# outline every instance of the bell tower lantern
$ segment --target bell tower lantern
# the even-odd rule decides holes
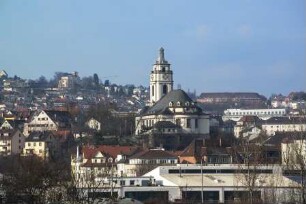
[[[173,90],[173,73],[171,69],[170,70],[170,65],[166,59],[165,60],[164,49],[160,47],[159,54],[159,55],[154,65],[150,75],[150,101],[151,105],[158,101],[159,100],[165,95],[172,90]]]

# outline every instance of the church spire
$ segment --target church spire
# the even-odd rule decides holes
[[[157,59],[155,64],[153,66],[153,70],[151,71],[150,78],[150,100],[151,104],[153,104],[161,99],[161,98],[172,90],[173,90],[173,73],[171,69],[170,68],[170,64],[165,59],[164,53],[164,49],[161,47],[159,50],[159,55]]]

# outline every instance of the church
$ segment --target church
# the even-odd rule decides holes
[[[168,62],[165,58],[164,49],[160,48],[158,57],[154,65],[150,75],[150,102],[148,106],[144,107],[136,117],[135,122],[136,132],[134,133],[142,138],[142,142],[145,146],[150,148],[160,146],[169,149],[176,149],[182,147],[183,144],[187,145],[195,138],[209,138],[209,115],[204,113],[202,109],[182,90],[173,90],[173,73]]]

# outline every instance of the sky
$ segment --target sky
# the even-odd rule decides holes
[[[292,91],[306,91],[306,5],[305,0],[146,0],[9,0],[0,0],[0,70],[5,70],[9,76],[17,76],[27,79],[36,79],[43,75],[49,79],[53,77],[55,72],[69,72],[78,71],[80,77],[91,76],[96,72],[101,80],[109,79],[113,83],[122,84],[131,84],[149,86],[149,74],[158,55],[158,51],[161,46],[165,49],[165,58],[171,63],[171,67],[174,73],[174,83],[176,88],[179,83],[184,91],[209,92],[257,92],[264,95],[269,96],[273,93],[287,94]]]

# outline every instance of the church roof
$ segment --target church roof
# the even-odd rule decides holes
[[[197,113],[202,113],[202,109],[194,104],[193,100],[182,90],[173,90],[164,96],[157,102],[151,107],[146,111],[142,113],[145,114],[173,114],[169,109],[169,104],[172,103],[174,107],[177,107],[179,102],[180,105],[179,106],[185,107],[187,103],[188,105],[189,103],[190,107],[195,107],[195,105],[197,109]]]
[[[159,121],[154,124],[154,128],[158,129],[165,128],[181,128],[180,126],[173,123],[169,121]]]

